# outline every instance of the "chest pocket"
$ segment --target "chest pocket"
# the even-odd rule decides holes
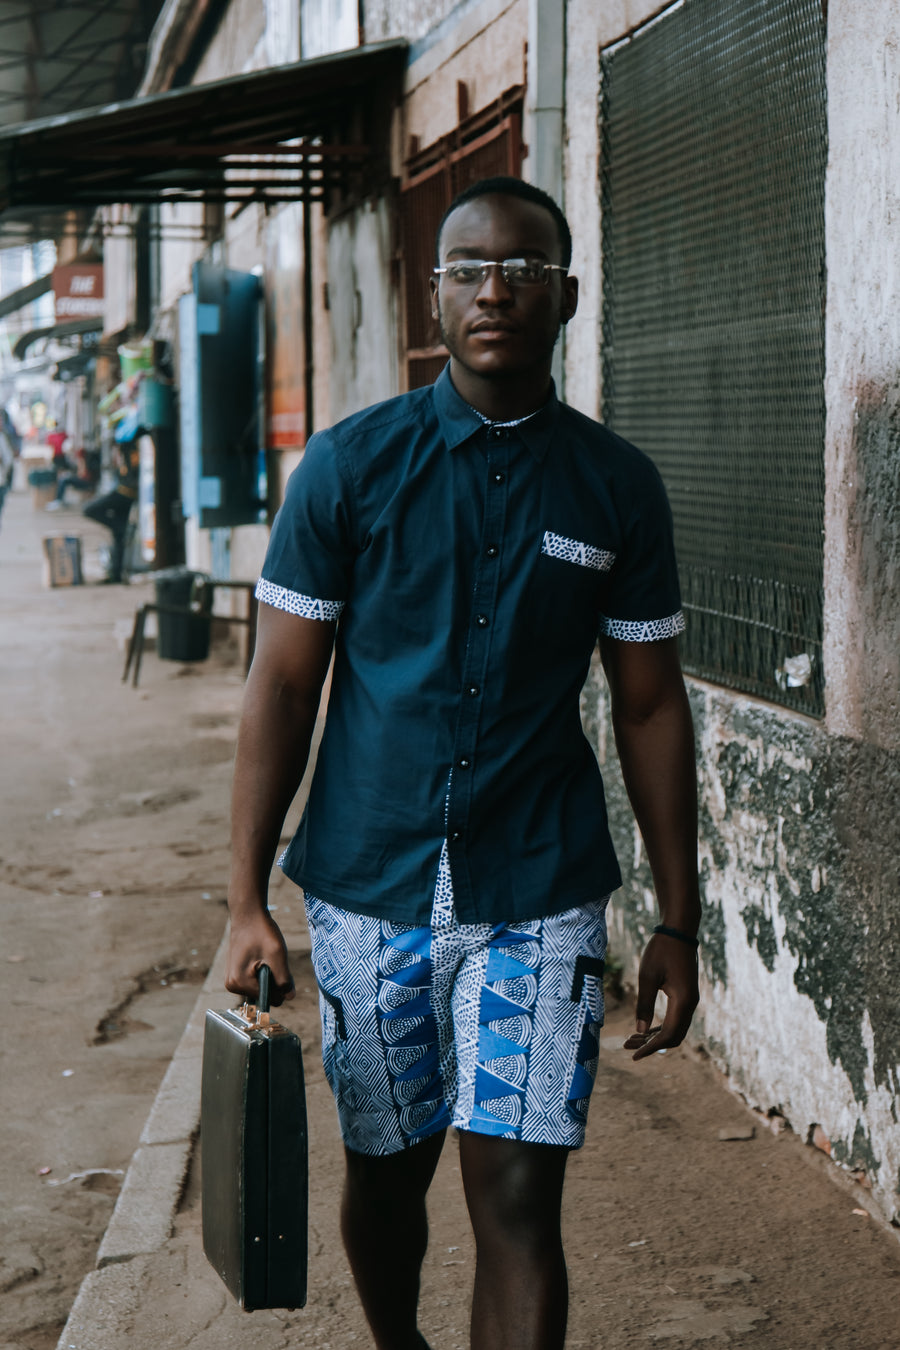
[[[540,539],[540,550],[534,554],[530,598],[531,621],[535,624],[546,647],[547,661],[555,661],[567,655],[580,663],[594,646],[616,555],[585,540],[547,530]],[[538,659],[533,653],[529,660]]]
[[[612,568],[616,557],[615,553],[578,540],[545,530],[540,551],[543,555],[600,573],[608,572]]]

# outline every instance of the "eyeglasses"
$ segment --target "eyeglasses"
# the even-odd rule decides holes
[[[474,259],[455,262],[432,269],[435,275],[444,277],[452,284],[463,286],[482,286],[487,279],[489,268],[499,268],[504,281],[508,286],[531,286],[549,283],[549,273],[556,271],[566,275],[569,269],[559,265],[521,258],[509,258],[502,261],[489,261]]]

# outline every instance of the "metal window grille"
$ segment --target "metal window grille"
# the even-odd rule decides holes
[[[407,388],[412,389],[428,385],[439,375],[448,358],[436,320],[432,319],[429,282],[434,264],[435,237],[440,220],[455,195],[478,179],[498,175],[519,176],[521,169],[521,90],[515,87],[475,116],[463,119],[452,133],[410,157],[406,164],[400,203],[400,222],[405,295]]]
[[[693,674],[817,716],[825,711],[822,666],[824,467],[824,185],[826,154],[825,38],[822,0],[686,0],[627,41],[601,53],[601,161],[604,421],[652,455],[664,476],[672,503],[687,624],[683,647],[684,667]]]

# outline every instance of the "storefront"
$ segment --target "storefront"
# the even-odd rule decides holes
[[[200,531],[215,533],[268,519],[271,455],[301,449],[312,426],[313,286],[313,255],[309,218],[314,205],[333,211],[382,189],[390,174],[390,133],[406,57],[406,41],[392,41],[266,69],[0,131],[0,229],[18,218],[83,210],[94,211],[94,236],[118,230],[126,246],[105,248],[106,290],[104,352],[147,338],[151,359],[138,378],[114,368],[102,389],[102,414],[114,436],[133,421],[142,441],[141,545],[145,560],[155,567],[178,559]],[[197,223],[197,241],[186,244],[174,302],[163,294],[159,241],[175,217]],[[228,266],[217,258],[215,240],[244,215],[258,219],[259,251],[251,266]],[[65,300],[75,310],[97,298],[83,278]],[[215,571],[228,576],[228,560],[212,549]]]

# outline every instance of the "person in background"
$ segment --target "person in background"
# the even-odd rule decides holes
[[[21,449],[21,441],[5,408],[0,413],[0,514],[3,507],[6,495],[12,484],[15,462]]]
[[[22,447],[22,438],[7,407],[1,407],[0,412],[0,433],[8,439],[15,458],[20,455]]]
[[[70,489],[83,493],[95,492],[99,478],[99,456],[97,452],[80,448],[75,452],[72,472],[60,474],[57,480],[55,499],[46,505],[45,510],[49,512],[59,510],[64,506],[66,490]]]
[[[56,427],[46,433],[45,440],[52,452],[52,466],[57,473],[69,471],[74,467],[71,462],[66,456],[65,451],[66,442],[70,439],[68,434],[62,427]]]
[[[136,438],[116,445],[114,463],[116,482],[112,490],[97,497],[85,504],[82,514],[109,529],[112,536],[112,546],[106,582],[115,584],[123,581],[124,553],[130,514],[138,495],[139,471],[139,452]]]

